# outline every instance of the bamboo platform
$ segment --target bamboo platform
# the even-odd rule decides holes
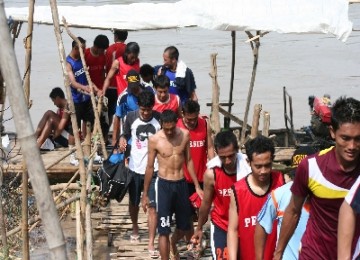
[[[141,208],[139,214],[139,229],[140,241],[136,243],[132,243],[130,240],[130,235],[132,231],[132,224],[128,211],[128,196],[127,194],[123,201],[119,203],[113,199],[106,208],[100,208],[100,212],[92,213],[92,221],[98,224],[94,226],[96,231],[108,232],[108,239],[107,243],[109,247],[117,247],[117,253],[110,253],[110,259],[118,260],[123,259],[151,259],[147,249],[148,240],[147,217]],[[180,240],[178,247],[181,259],[187,259],[185,255],[186,249],[186,243]],[[212,259],[210,249],[208,246],[204,251],[204,253],[201,259]],[[157,247],[157,237],[155,243],[155,247]]]

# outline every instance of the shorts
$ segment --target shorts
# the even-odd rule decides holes
[[[76,115],[77,119],[78,127],[81,128],[81,120],[88,122],[90,122],[93,127],[94,121],[94,114],[91,102],[91,100],[86,101],[81,103],[74,103]]]
[[[115,114],[117,102],[118,97],[117,93],[117,89],[108,88],[106,91],[105,95],[108,99],[108,115],[110,119],[114,114]]]
[[[63,130],[60,136],[57,137],[52,140],[63,147],[68,147],[68,139],[69,133],[67,131]]]
[[[174,181],[170,180],[166,180],[158,177],[155,185],[156,193],[156,200],[158,220],[158,233],[161,235],[167,235],[171,233],[171,222],[173,213],[175,213],[176,224],[176,228],[183,231],[191,229],[191,217],[192,215],[187,183],[184,179]]]
[[[228,254],[227,243],[227,232],[218,227],[214,224],[211,221],[210,230],[210,245],[213,258],[214,259],[227,259],[229,258]]]
[[[143,190],[144,186],[144,179],[145,175],[134,172],[130,170],[129,170],[133,177],[129,185],[129,200],[131,205],[135,206],[139,206],[141,199],[141,194]],[[155,183],[157,176],[157,172],[154,172],[149,189],[148,193],[149,201],[149,207],[153,207],[154,208],[156,207],[155,196]]]

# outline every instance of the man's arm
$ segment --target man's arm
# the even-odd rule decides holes
[[[264,251],[267,238],[267,233],[266,233],[264,228],[258,223],[257,222],[255,229],[254,239],[255,251],[255,259],[258,260],[263,260],[264,255]]]
[[[78,90],[88,93],[90,93],[90,89],[89,86],[86,86],[81,84],[76,81],[75,76],[74,74],[71,66],[70,63],[66,62],[66,68],[69,78],[70,82],[72,87]]]
[[[152,136],[150,136],[148,142],[148,157],[144,180],[144,187],[142,199],[142,206],[145,213],[147,212],[147,208],[149,204],[148,193],[149,188],[152,178],[154,171],[154,164],[156,156],[156,144],[157,140],[156,139],[156,135]]]
[[[207,136],[207,155],[209,160],[210,160],[215,157],[215,153],[213,141],[211,129],[209,121],[206,119]]]
[[[349,260],[352,258],[351,255],[351,250],[354,234],[356,219],[356,215],[354,211],[351,207],[347,202],[348,201],[344,201],[340,207],[338,225],[338,259],[345,260]]]
[[[57,127],[54,132],[54,138],[56,138],[61,135],[62,131],[64,130],[70,119],[70,117],[69,113],[68,113],[64,111],[64,112]]]
[[[303,197],[292,194],[289,205],[288,206],[285,211],[281,228],[277,246],[274,253],[274,260],[278,260],[282,259],[282,256],[286,246],[287,246],[288,242],[293,234],[300,218],[302,207],[304,203],[305,199],[305,197]]]
[[[238,246],[238,211],[235,199],[235,195],[233,190],[230,196],[229,218],[228,230],[227,237],[227,246],[228,250],[229,260],[236,260],[237,258]]]
[[[118,72],[119,66],[119,62],[116,58],[116,60],[114,60],[110,69],[105,79],[102,90],[102,94],[104,95],[109,86],[114,75]]]

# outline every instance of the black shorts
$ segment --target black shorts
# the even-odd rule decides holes
[[[115,114],[117,102],[118,97],[117,93],[117,89],[108,88],[106,91],[105,95],[108,99],[108,115],[110,119],[114,114]]]
[[[88,101],[80,103],[74,103],[76,115],[77,119],[78,127],[81,128],[81,120],[88,122],[90,122],[93,127],[94,121],[94,115],[93,108],[91,102],[91,100],[88,100]]]
[[[62,135],[59,136],[53,139],[53,141],[62,146],[63,147],[68,147],[68,139]]]
[[[213,259],[228,259],[227,238],[227,232],[218,227],[214,224],[211,221],[210,232],[210,244],[211,250],[213,257]]]
[[[167,180],[158,177],[155,185],[156,193],[156,201],[158,217],[158,233],[161,235],[166,235],[170,234],[171,230],[171,222],[173,213],[175,213],[176,225],[177,229],[182,230],[191,230],[191,224],[190,220],[192,215],[190,202],[189,197],[187,182],[183,179],[175,181]]]
[[[139,206],[141,198],[141,194],[143,190],[144,186],[144,179],[145,175],[143,174],[139,174],[130,170],[129,170],[131,173],[133,177],[129,185],[129,200],[131,205],[135,206]],[[155,172],[151,181],[151,182],[148,193],[149,201],[149,207],[153,207],[154,208],[156,207],[155,196],[155,183],[157,176],[157,172]]]

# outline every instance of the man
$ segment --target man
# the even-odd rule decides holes
[[[159,246],[161,259],[168,260],[170,254],[172,259],[179,259],[176,243],[184,236],[185,232],[191,228],[190,222],[191,210],[188,191],[186,182],[184,178],[183,163],[187,161],[187,167],[195,185],[197,192],[201,198],[203,194],[195,175],[193,163],[190,153],[189,140],[189,132],[183,129],[176,127],[177,119],[177,114],[170,110],[165,110],[161,115],[161,130],[149,138],[148,161],[145,173],[144,193],[142,200],[142,205],[145,213],[149,205],[148,191],[153,174],[155,158],[158,158],[158,177],[156,181],[156,202],[158,218]],[[169,241],[169,238],[171,221],[173,213],[175,213],[176,219],[176,229]]]
[[[195,94],[196,85],[193,73],[191,69],[189,69],[183,61],[179,60],[179,53],[178,49],[174,46],[168,46],[164,51],[163,55],[164,65],[155,69],[158,75],[166,75],[170,80],[170,93],[178,95],[180,99],[182,104],[189,99],[196,101],[198,100],[196,93]]]
[[[120,145],[121,151],[125,151],[128,141],[131,137],[133,145],[130,152],[129,163],[129,170],[132,172],[133,178],[129,185],[129,211],[133,226],[131,238],[131,242],[139,242],[139,233],[138,218],[140,198],[144,183],[144,177],[148,156],[148,139],[161,129],[160,120],[160,114],[153,110],[154,102],[154,94],[150,92],[144,91],[139,95],[138,100],[139,109],[135,111],[129,112],[126,118],[124,126],[124,133],[120,139]],[[156,226],[155,193],[154,184],[157,176],[158,166],[157,160],[155,158],[154,166],[154,170],[149,192],[149,198],[150,198],[148,219],[149,231],[149,240],[148,249],[150,257],[155,258],[159,257],[159,252],[155,250],[154,243],[156,230]]]
[[[284,212],[289,203],[291,197],[291,193],[290,189],[292,185],[292,181],[296,168],[302,159],[311,154],[315,154],[316,150],[309,146],[300,146],[294,153],[292,157],[292,169],[290,173],[290,181],[286,184],[272,191],[268,196],[267,200],[260,211],[257,217],[257,223],[255,229],[255,259],[260,260],[264,259],[264,251],[268,235],[272,233],[274,225],[277,221],[277,227],[276,232],[279,237]],[[285,250],[283,258],[289,260],[298,260],[300,241],[305,230],[309,214],[309,203],[306,201],[302,209],[302,214],[298,225]],[[272,251],[270,258],[272,259]]]
[[[359,175],[360,171],[360,102],[352,98],[341,97],[335,103],[332,108],[330,132],[332,137],[335,141],[335,146],[321,151],[314,156],[310,156],[301,161],[300,165],[297,169],[293,184],[291,188],[292,196],[289,205],[285,211],[279,239],[274,255],[274,259],[281,259],[285,248],[297,225],[303,204],[307,196],[311,205],[310,212],[310,216],[306,230],[301,241],[300,259],[313,259],[315,255],[317,259],[325,259],[329,260],[337,258],[337,235],[338,217],[339,209],[344,198]],[[360,228],[355,229],[356,238],[359,234]]]
[[[111,83],[112,78],[115,76],[117,88],[117,96],[121,95],[127,88],[127,84],[126,77],[127,73],[131,70],[136,70],[134,71],[139,72],[140,66],[140,62],[138,58],[140,51],[139,45],[135,42],[129,42],[126,46],[124,54],[117,59],[114,60],[110,69],[107,75],[103,85],[102,94],[106,93],[106,92],[109,87]]]
[[[138,109],[138,96],[142,91],[140,81],[140,77],[138,73],[134,70],[130,70],[126,76],[128,87],[128,91],[119,96],[114,119],[113,130],[113,136],[112,143],[114,146],[118,139],[121,129],[121,124],[125,117],[129,112],[134,111]]]
[[[124,30],[114,29],[114,43],[109,46],[105,53],[106,59],[106,74],[109,74],[112,64],[115,60],[124,55],[125,50],[126,46],[125,42],[128,36],[128,31]],[[109,127],[111,126],[115,112],[116,108],[117,96],[118,98],[117,91],[117,85],[115,77],[113,77],[110,82],[108,88],[105,93],[104,93],[108,100],[108,109]]]
[[[140,68],[141,83],[143,88],[143,90],[149,91],[155,94],[155,90],[153,85],[154,75],[154,69],[151,65],[147,64],[143,64]]]
[[[229,222],[227,241],[229,259],[238,259],[238,255],[242,259],[255,259],[254,240],[254,236],[256,221],[256,217],[267,198],[268,194],[273,190],[281,186],[285,183],[282,173],[277,171],[272,171],[272,166],[275,150],[274,145],[271,139],[260,135],[245,144],[246,153],[251,169],[251,173],[247,176],[234,184],[232,190],[230,197]],[[276,229],[268,237],[265,249],[264,257],[261,259],[271,260],[275,248],[276,238]]]
[[[170,81],[168,77],[164,75],[160,75],[155,78],[154,82],[154,86],[156,91],[155,96],[155,101],[154,110],[160,112],[170,109],[171,110],[178,114],[179,118],[181,115],[181,111],[180,100],[178,96],[173,94],[170,94],[169,91]]]
[[[203,226],[207,221],[211,206],[214,205],[211,214],[211,250],[214,259],[223,259],[226,255],[227,240],[226,236],[228,228],[228,222],[231,187],[236,181],[250,173],[250,169],[244,155],[239,152],[238,142],[236,137],[232,131],[225,131],[217,134],[214,141],[215,150],[218,156],[212,159],[208,164],[211,168],[207,169],[204,175],[204,196],[199,211],[198,225],[191,240],[199,248],[202,242]]]
[[[86,45],[86,42],[83,38],[79,37],[78,38],[81,44],[79,47],[76,41],[72,41],[72,49],[70,53],[66,59],[66,69],[70,80],[71,86],[71,91],[73,99],[78,126],[79,128],[81,124],[81,120],[89,122],[93,125],[94,119],[94,115],[92,106],[90,98],[90,93],[91,91],[89,86],[87,80],[83,66],[80,56],[80,52],[79,48],[85,49]]]
[[[344,260],[359,259],[360,255],[360,239],[357,237],[357,243],[355,251],[352,255],[351,251],[354,237],[354,233],[356,224],[356,220],[360,213],[360,179],[359,177],[345,198],[340,209],[339,215],[338,232],[338,259]]]

